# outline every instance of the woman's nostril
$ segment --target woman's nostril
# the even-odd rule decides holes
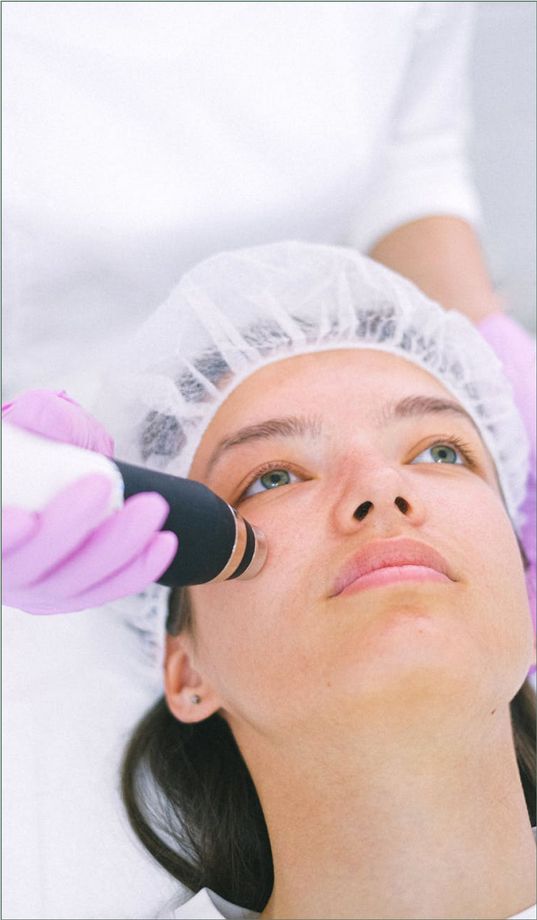
[[[354,513],[354,517],[360,521],[365,518],[373,504],[371,501],[365,501],[359,505]],[[410,506],[406,499],[398,496],[394,501],[399,510],[404,514],[408,513]]]
[[[372,506],[372,502],[366,501],[361,504],[356,510],[354,515],[358,520],[362,520],[367,514],[369,510]]]

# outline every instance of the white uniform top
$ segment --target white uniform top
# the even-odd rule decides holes
[[[218,250],[287,238],[353,244],[364,251],[389,230],[423,215],[451,214],[475,221],[477,207],[463,150],[467,112],[465,66],[472,14],[472,3],[389,2],[385,3],[32,3],[6,3],[3,14],[4,72],[4,275],[6,396],[30,386],[65,385],[71,371],[98,364],[123,334],[156,308],[189,265]]]

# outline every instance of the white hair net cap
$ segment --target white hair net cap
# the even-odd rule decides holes
[[[167,299],[118,352],[91,407],[115,439],[117,459],[188,477],[193,456],[212,418],[230,393],[259,368],[295,355],[345,348],[373,348],[405,358],[435,376],[472,416],[495,463],[508,514],[516,531],[524,524],[521,515],[529,464],[529,442],[500,361],[472,323],[456,311],[446,311],[404,278],[350,248],[295,242],[282,242],[221,253],[201,262],[186,273]],[[165,629],[170,589],[155,583],[124,605],[124,624],[138,635],[144,660],[155,682],[155,692],[161,692]]]
[[[207,427],[221,404],[240,383],[261,367],[290,356],[343,348],[366,348],[384,351],[407,359],[436,377],[472,416],[495,463],[508,512],[516,530],[521,524],[519,513],[527,478],[529,448],[525,431],[500,361],[470,321],[456,311],[448,311],[426,297],[409,281],[350,248],[295,242],[281,242],[221,253],[200,263],[187,272],[165,301],[120,351],[93,408],[115,437],[117,458],[187,477],[195,451]]]

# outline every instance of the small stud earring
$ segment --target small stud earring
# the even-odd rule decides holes
[[[191,702],[194,704],[198,704],[201,702],[201,698],[198,694],[195,694],[191,695]]]

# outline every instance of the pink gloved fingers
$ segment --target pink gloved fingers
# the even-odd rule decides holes
[[[102,453],[106,456],[114,456],[114,442],[103,426],[70,397],[65,391],[53,391],[41,389],[34,389],[22,393],[9,402],[2,405],[2,418],[21,427],[54,440],[61,441]]]
[[[75,597],[75,601],[83,601],[90,607],[97,606],[118,598],[138,593],[159,578],[169,565],[177,551],[178,543],[177,535],[168,531],[162,531],[155,535],[143,551],[125,567],[106,580],[89,588],[83,595]]]
[[[48,602],[44,596],[39,601],[30,598],[25,602],[19,598],[19,603],[24,611],[38,615],[75,612],[99,606],[126,596],[138,593],[159,578],[169,565],[177,551],[178,541],[174,533],[164,531],[156,534],[142,552],[123,569],[104,581],[72,598]]]
[[[30,539],[37,530],[39,523],[38,516],[36,513],[16,507],[7,507],[2,510],[2,556],[4,558]]]
[[[113,484],[103,475],[93,474],[79,479],[59,492],[38,515],[38,526],[32,539],[10,554],[4,565],[4,588],[9,590],[34,583],[46,572],[56,566],[86,540],[93,530],[111,514],[109,504]]]
[[[123,569],[145,549],[155,532],[159,531],[169,512],[169,506],[163,497],[156,493],[142,493],[128,498],[123,507],[116,511],[98,527],[86,541],[49,573],[43,575],[36,586],[46,597],[68,598],[82,594],[90,586],[102,582]]]

